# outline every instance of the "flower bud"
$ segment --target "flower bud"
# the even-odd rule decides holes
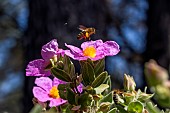
[[[145,63],[145,69],[144,73],[145,71],[145,77],[146,75],[147,82],[149,86],[155,86],[159,84],[163,84],[164,82],[168,80],[168,71],[162,67],[157,64],[156,61],[152,60],[148,61],[150,62]]]
[[[54,55],[53,58],[54,62],[57,62],[58,60],[57,55]]]
[[[111,104],[110,102],[102,102],[100,105],[99,111],[106,112],[108,112]]]
[[[124,74],[124,87],[125,91],[134,91],[136,86],[136,84],[132,76],[131,78],[129,75]]]

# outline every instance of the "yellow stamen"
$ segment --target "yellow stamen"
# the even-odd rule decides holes
[[[93,58],[96,56],[96,48],[95,50],[94,46],[90,46],[86,48],[85,48],[83,52],[84,56],[87,56]]]
[[[60,98],[59,93],[59,92],[56,86],[53,86],[50,91],[49,96],[53,98]]]

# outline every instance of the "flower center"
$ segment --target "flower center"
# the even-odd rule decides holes
[[[49,96],[53,98],[60,98],[59,93],[59,91],[56,86],[53,86],[50,90]]]
[[[96,48],[95,50],[94,46],[90,46],[86,48],[85,48],[83,52],[84,56],[87,56],[93,58],[96,56]]]

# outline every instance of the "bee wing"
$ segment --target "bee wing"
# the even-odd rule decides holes
[[[83,31],[87,28],[85,26],[81,25],[80,24],[78,29],[82,31]]]

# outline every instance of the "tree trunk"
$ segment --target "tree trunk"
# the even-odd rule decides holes
[[[147,44],[147,49],[145,53],[145,60],[147,61],[150,59],[154,59],[162,66],[167,69],[169,68],[170,60],[170,45],[169,47],[170,39],[169,35],[170,33],[170,1],[168,0],[159,0],[156,2],[153,0],[149,0],[148,20],[147,23],[148,27]]]

